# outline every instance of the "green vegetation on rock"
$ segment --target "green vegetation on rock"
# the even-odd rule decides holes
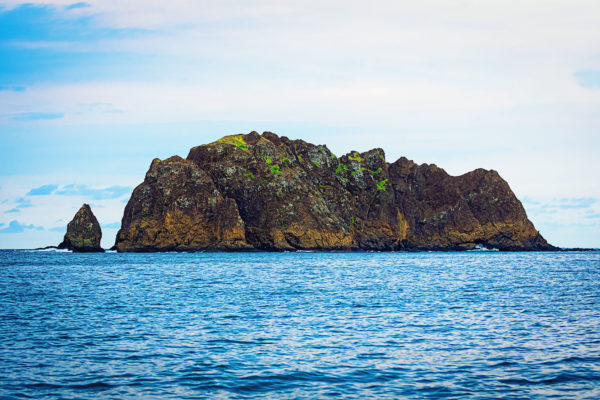
[[[320,163],[315,161],[313,161],[313,163],[316,167],[320,167]]]
[[[378,169],[374,171],[370,170],[369,172],[373,175],[376,175],[382,172],[382,168],[380,166]]]
[[[286,166],[290,163],[290,159],[286,157],[283,157],[282,162],[283,160],[283,162]]]
[[[341,173],[348,170],[348,166],[340,162],[338,162],[338,165],[335,171],[335,173]]]
[[[355,151],[354,153],[353,151],[353,155],[349,156],[348,155],[348,159],[353,161],[362,162],[364,158],[360,157],[359,153]]]
[[[251,172],[243,175],[247,178],[254,178],[253,172],[252,174]]]
[[[277,174],[281,173],[279,165],[270,165],[270,169],[272,173]]]
[[[217,141],[220,142],[230,144],[235,146],[244,151],[249,152],[248,149],[247,145],[243,137],[243,135],[239,135],[235,136],[226,137],[222,138]]]
[[[384,179],[384,180],[377,182],[377,186],[378,190],[386,190],[386,184],[388,181],[388,179]]]

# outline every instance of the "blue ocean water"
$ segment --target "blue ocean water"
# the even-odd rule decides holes
[[[600,252],[540,253],[309,253],[81,254],[35,251],[0,251],[0,398],[195,398],[500,398],[600,398]]]

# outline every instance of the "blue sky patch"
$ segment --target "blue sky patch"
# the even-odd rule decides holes
[[[116,199],[128,194],[131,192],[131,188],[122,186],[114,186],[103,188],[91,188],[86,185],[79,185],[71,184],[62,187],[54,193],[58,195],[71,196],[82,196],[91,198],[97,200]]]
[[[91,4],[84,2],[79,2],[66,6],[65,9],[68,10],[79,9],[83,8],[87,8],[91,7]]]
[[[59,119],[64,117],[64,113],[48,112],[28,112],[26,113],[20,113],[11,115],[11,119],[17,121],[27,121],[48,120]]]
[[[8,91],[19,92],[23,92],[27,90],[27,87],[25,86],[13,85],[0,85],[0,91]]]
[[[548,214],[553,213],[557,213],[561,210],[577,210],[590,209],[594,204],[598,202],[598,199],[594,198],[562,198],[553,200],[542,204],[542,203],[524,198],[522,203],[529,205],[530,210],[537,214],[542,213]]]
[[[126,74],[133,69],[132,77],[140,75],[140,69],[153,64],[142,61],[147,57],[109,50],[105,51],[98,51],[97,42],[139,37],[153,32],[145,29],[119,28],[105,27],[99,24],[94,15],[83,15],[69,11],[75,8],[83,8],[88,3],[75,3],[66,9],[48,5],[25,4],[10,10],[0,10],[0,87],[4,90],[22,90],[38,82],[56,82],[60,81],[75,82],[88,81],[110,76],[123,76],[119,71]],[[79,46],[68,46],[74,42]]]
[[[16,208],[22,209],[23,208],[28,208],[33,207],[33,204],[31,204],[31,200],[30,199],[20,198],[15,201],[16,205],[17,204]]]
[[[600,70],[580,70],[574,74],[577,79],[579,84],[585,88],[596,89],[600,89]]]
[[[588,208],[599,200],[592,198],[562,198],[564,199],[559,199],[557,203],[557,207],[563,209],[577,209]]]
[[[163,69],[166,59],[158,55],[137,54],[121,51],[86,51],[70,52],[62,48],[24,48],[12,45],[3,44],[0,37],[0,85],[4,88],[20,88],[25,90],[32,85],[41,82],[50,82],[54,84],[61,82],[75,83],[116,79],[128,79],[132,81],[138,81],[144,78],[156,80],[165,75]]]
[[[67,12],[61,8],[49,5],[24,4],[13,9],[0,11],[0,24],[3,28],[0,32],[0,41],[5,42],[15,41],[44,42],[57,42],[61,41],[72,42],[87,42],[110,39],[118,39],[151,32],[145,29],[131,28],[111,28],[101,26],[93,15],[78,15],[67,11],[77,8],[85,8],[85,3],[76,3],[66,7]]]
[[[8,227],[1,229],[0,228],[0,233],[10,234],[21,233],[25,231],[26,230],[44,230],[44,228],[40,226],[36,226],[32,224],[29,225],[23,224],[16,220],[14,220],[9,223]]]
[[[535,200],[528,197],[523,197],[521,200],[522,203],[524,204],[533,205],[537,206],[543,204],[539,201]]]
[[[48,184],[40,187],[34,188],[29,191],[26,195],[28,196],[51,195],[58,187],[58,185],[54,184]]]

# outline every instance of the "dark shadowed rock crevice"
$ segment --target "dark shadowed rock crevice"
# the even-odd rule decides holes
[[[135,189],[125,211],[115,246],[120,251],[272,250],[467,250],[479,245],[502,250],[553,250],[529,221],[524,209],[507,184],[496,172],[480,169],[455,177],[434,165],[418,165],[404,157],[389,164],[382,149],[374,149],[363,153],[353,152],[337,157],[324,145],[316,145],[266,132],[252,134],[227,136],[213,143],[192,148],[186,159],[177,156],[153,161],[143,183]]]
[[[74,252],[105,252],[101,247],[102,230],[89,205],[84,203],[67,226],[67,231],[62,242],[56,248],[72,250]]]

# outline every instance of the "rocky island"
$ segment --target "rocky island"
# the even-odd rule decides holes
[[[325,146],[279,136],[270,132],[226,136],[216,142],[192,148],[185,159],[178,156],[153,160],[143,182],[135,188],[126,206],[114,248],[122,252],[225,250],[266,250],[271,251],[308,250],[468,250],[480,246],[502,250],[556,250],[540,234],[529,220],[521,203],[496,171],[477,169],[460,176],[451,176],[435,165],[417,164],[403,157],[393,162],[388,162],[382,149],[351,153],[338,157]]]
[[[56,247],[59,249],[67,249],[76,252],[104,252],[101,246],[101,241],[102,233],[101,228],[97,220],[88,204],[83,204],[74,217],[67,225],[67,231],[62,242]]]

